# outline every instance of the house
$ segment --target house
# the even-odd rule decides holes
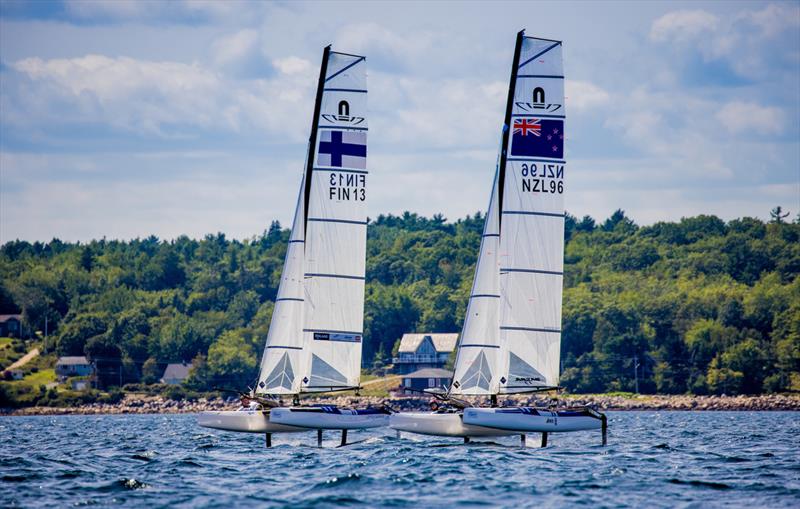
[[[77,376],[89,376],[94,374],[94,365],[87,360],[85,356],[65,356],[58,359],[55,369],[56,375],[62,378]]]
[[[24,374],[23,370],[19,369],[15,369],[10,371],[11,379],[14,380],[21,380],[24,378]]]
[[[398,351],[398,356],[393,358],[393,362],[396,372],[402,374],[410,373],[425,368],[443,368],[447,362],[451,352],[455,349],[458,338],[458,333],[406,333],[401,339]]]
[[[81,391],[86,390],[91,388],[91,386],[90,381],[86,380],[72,380],[71,382],[71,386],[72,390]]]
[[[22,316],[19,314],[2,314],[0,317],[0,337],[21,337],[21,323]]]
[[[438,368],[425,368],[403,376],[402,379],[402,393],[409,395],[417,394],[426,389],[448,387],[452,381],[453,373],[447,370]],[[404,389],[414,389],[407,391]]]
[[[188,378],[192,365],[188,363],[169,363],[166,368],[163,375],[160,380],[161,383],[172,385],[178,385]]]

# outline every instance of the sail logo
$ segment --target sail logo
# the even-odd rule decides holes
[[[321,133],[318,155],[318,164],[322,166],[336,167],[343,168],[366,169],[367,145],[366,136],[366,132],[349,132],[334,130],[323,130]]]
[[[516,106],[522,110],[529,112],[543,112],[552,113],[562,109],[562,104],[548,103],[545,102],[545,90],[541,87],[536,87],[533,91],[532,98],[532,102],[515,102]]]
[[[323,119],[332,124],[347,126],[357,126],[361,124],[365,121],[365,117],[353,116],[350,115],[350,107],[348,101],[343,100],[338,103],[338,114],[323,114],[321,115]]]
[[[513,133],[511,143],[511,155],[525,157],[563,158],[564,137],[563,132],[564,120],[556,119],[522,118],[515,118],[513,124]]]

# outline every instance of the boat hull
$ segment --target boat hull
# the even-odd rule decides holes
[[[461,413],[441,413],[410,412],[406,413],[397,413],[390,416],[390,427],[397,430],[427,435],[439,436],[470,437],[509,436],[517,433],[464,423]]]
[[[569,410],[553,411],[528,407],[514,407],[512,408],[469,408],[464,411],[464,420],[466,424],[519,432],[566,432],[602,429],[602,421],[598,414],[593,414],[584,410]]]
[[[270,411],[270,423],[301,427],[307,429],[325,429],[334,430],[357,429],[366,429],[387,426],[389,422],[389,413],[381,410],[373,409],[340,409],[336,407],[295,407],[275,408]]]
[[[259,410],[237,410],[235,411],[209,411],[203,412],[198,415],[197,421],[200,426],[228,431],[259,433],[301,432],[309,430],[301,428],[270,422],[269,413]]]

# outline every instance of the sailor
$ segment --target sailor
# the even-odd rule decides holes
[[[435,400],[431,400],[429,404],[431,411],[434,412],[438,411],[439,407],[439,406],[438,402],[434,399]]]

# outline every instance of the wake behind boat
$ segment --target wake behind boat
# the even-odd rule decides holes
[[[256,387],[252,396],[263,403],[261,419],[248,408],[232,412],[201,414],[200,425],[235,431],[262,431],[266,433],[331,429],[343,430],[343,443],[347,439],[344,430],[388,425],[388,409],[345,409],[300,405],[300,394],[359,389],[362,345],[366,249],[367,118],[366,57],[332,51],[329,45],[324,49],[317,90],[307,158],[282,274]],[[275,408],[273,397],[293,395],[294,406]]]
[[[455,412],[393,415],[389,426],[397,430],[447,436],[477,436],[487,429],[507,434],[543,432],[542,444],[546,445],[547,433],[596,429],[602,429],[605,443],[606,418],[592,409],[544,409],[528,407],[498,407],[497,395],[558,390],[560,352],[564,235],[564,127],[565,121],[562,53],[561,42],[525,36],[523,30],[517,34],[498,164],[496,170],[471,293],[458,346],[453,381],[447,393],[439,397],[446,402],[457,401]],[[469,403],[454,398],[462,396],[491,396],[492,408],[472,408]]]

